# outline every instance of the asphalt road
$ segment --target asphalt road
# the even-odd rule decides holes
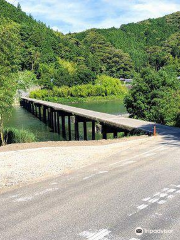
[[[119,153],[112,154],[111,158],[106,158],[94,164],[77,170],[67,175],[25,187],[6,193],[0,195],[0,240],[7,240],[80,240],[86,239],[93,240],[160,240],[180,240],[180,234],[180,135],[175,134],[163,137],[151,138],[139,146],[138,141],[128,150],[119,149]],[[135,232],[135,228],[142,228],[143,234],[138,236]]]

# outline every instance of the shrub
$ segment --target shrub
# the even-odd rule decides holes
[[[92,96],[102,96],[119,95],[123,95],[127,93],[127,89],[126,86],[122,85],[122,84],[119,79],[117,79],[104,75],[102,75],[97,78],[95,85],[91,84],[87,84],[77,85],[72,87],[64,86],[60,88],[56,87],[55,87],[51,90],[44,89],[30,92],[30,96],[31,98],[42,99],[50,99],[58,97],[59,98],[75,97],[79,97],[84,98]]]
[[[148,68],[143,70],[134,80],[132,89],[130,90],[129,94],[125,99],[125,103],[127,110],[133,118],[141,119],[171,126],[178,126],[178,115],[180,107],[180,83],[176,75],[161,70],[158,72]]]
[[[35,142],[36,140],[35,135],[32,133],[26,130],[20,130],[13,128],[8,128],[4,130],[4,134],[5,140],[7,144],[18,143],[26,143]]]

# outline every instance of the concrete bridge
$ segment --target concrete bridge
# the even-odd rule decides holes
[[[63,138],[70,141],[73,140],[78,140],[80,139],[79,130],[79,124],[82,123],[83,125],[83,134],[84,140],[88,140],[87,127],[87,123],[91,122],[91,140],[96,140],[96,126],[97,124],[101,126],[102,139],[107,139],[107,134],[111,132],[116,139],[120,131],[126,133],[124,134],[141,132],[149,135],[153,135],[154,127],[155,126],[159,135],[180,135],[180,129],[161,125],[150,122],[140,120],[132,119],[114,115],[93,111],[50,102],[33,99],[23,97],[20,102],[21,106],[33,114],[46,124],[55,132],[62,134]],[[72,129],[75,133],[74,139],[72,135]],[[65,126],[67,122],[67,127]]]

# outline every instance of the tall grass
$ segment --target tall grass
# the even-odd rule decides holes
[[[26,143],[35,142],[36,140],[36,138],[34,134],[26,130],[20,130],[13,128],[8,128],[4,130],[4,137],[6,144],[19,143]]]

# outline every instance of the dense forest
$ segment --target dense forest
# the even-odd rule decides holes
[[[168,110],[164,108],[162,116],[154,114],[145,114],[146,111],[152,111],[147,106],[153,106],[152,99],[156,101],[164,96],[166,99],[170,99],[170,95],[165,96],[159,92],[168,89],[167,93],[177,97],[179,100],[179,87],[176,76],[180,76],[180,11],[157,19],[150,19],[137,23],[132,23],[123,25],[119,28],[101,29],[92,29],[79,33],[74,33],[65,35],[57,31],[53,31],[50,27],[28,15],[22,11],[20,4],[16,7],[8,3],[4,0],[0,0],[0,103],[0,114],[2,119],[6,107],[12,103],[12,97],[16,89],[24,89],[33,85],[37,85],[41,86],[44,96],[48,95],[46,90],[51,90],[51,94],[62,97],[67,97],[67,92],[72,96],[88,96],[96,93],[99,96],[106,96],[109,94],[126,94],[127,92],[124,86],[120,86],[117,82],[119,78],[134,78],[133,88],[126,99],[126,106],[132,117],[158,121],[165,124],[176,125],[176,111],[175,107],[180,107],[177,103],[174,107],[173,116],[169,112],[169,117],[165,119],[164,114]],[[145,93],[157,90],[152,96]],[[35,92],[33,96],[42,96],[41,91],[37,95]],[[111,84],[116,88],[116,90],[112,90]],[[156,84],[158,80],[163,86]],[[177,80],[169,81],[172,77]],[[78,88],[72,88],[77,85],[81,86]],[[152,87],[153,78],[155,82]],[[148,78],[144,72],[148,73]],[[142,82],[137,80],[142,78]],[[89,85],[99,85],[94,87]],[[9,87],[12,91],[8,92]],[[145,84],[144,89],[142,84]],[[97,80],[101,78],[100,82]]]
[[[7,24],[12,25],[16,25],[19,44],[18,45],[19,51],[16,57],[18,70],[21,72],[21,79],[23,78],[22,71],[25,75],[25,79],[29,76],[29,80],[35,77],[28,75],[26,71],[30,71],[35,74],[39,84],[46,87],[51,87],[52,83],[57,86],[61,86],[66,85],[70,87],[77,84],[85,84],[94,82],[98,74],[105,74],[117,77],[127,77],[131,76],[133,68],[133,64],[129,55],[121,50],[116,49],[104,39],[104,37],[98,34],[92,35],[91,39],[85,39],[83,43],[73,36],[65,35],[61,33],[52,31],[52,29],[41,22],[34,20],[32,16],[27,16],[21,9],[19,4],[17,8],[3,0],[0,0],[0,26],[5,28]],[[94,43],[95,40],[96,46]]]
[[[0,0],[0,26],[5,28],[7,24],[16,26],[17,32],[17,37],[19,42],[18,46],[19,50],[16,59],[18,70],[25,74],[25,79],[28,77],[33,79],[35,78],[25,71],[30,71],[35,74],[39,84],[48,87],[52,85],[61,86],[66,85],[70,87],[77,84],[82,84],[93,83],[99,74],[105,74],[117,78],[132,78],[136,72],[140,72],[144,68],[149,66],[157,70],[165,66],[171,65],[177,71],[179,71],[179,59],[180,51],[179,46],[180,35],[179,31],[180,25],[180,12],[175,13],[158,19],[150,19],[142,22],[123,25],[118,29],[114,28],[108,29],[92,29],[81,33],[64,35],[54,31],[43,23],[35,20],[22,11],[20,5],[15,7],[4,0]],[[21,72],[21,79],[23,78]]]
[[[115,28],[105,29],[96,29],[88,30],[83,32],[72,35],[89,47],[89,43],[88,39],[94,35],[104,37],[104,41],[108,42],[110,44],[117,49],[119,49],[125,53],[129,55],[133,63],[134,71],[139,72],[145,67],[149,66],[158,70],[163,67],[169,65],[175,65],[176,69],[180,71],[178,67],[177,58],[180,58],[180,12],[177,12],[170,15],[160,18],[156,19],[151,19],[147,20],[137,23],[131,23],[126,25],[122,25],[119,29]]]

